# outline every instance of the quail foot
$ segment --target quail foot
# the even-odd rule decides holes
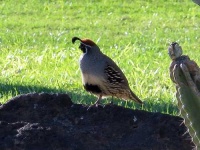
[[[80,58],[80,68],[82,76],[82,80],[83,84],[85,90],[97,96],[97,100],[94,104],[98,104],[100,100],[104,97],[108,97],[109,96],[120,98],[126,100],[130,99],[140,104],[142,104],[142,102],[132,91],[129,86],[128,80],[127,79],[124,74],[114,61],[110,58],[101,52],[100,49],[92,40],[88,39],[81,39],[77,37],[73,37],[72,39],[72,43],[75,43],[77,40],[81,42],[79,48],[83,53]]]

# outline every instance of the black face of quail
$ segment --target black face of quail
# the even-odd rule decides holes
[[[87,46],[81,43],[80,44],[79,49],[81,49],[83,53],[86,53],[88,48]]]

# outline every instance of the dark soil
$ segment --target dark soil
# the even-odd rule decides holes
[[[154,113],[138,110],[127,109],[119,106],[109,104],[104,106],[92,107],[88,110],[88,106],[77,104],[73,104],[67,94],[36,94],[21,95],[12,99],[5,104],[0,106],[0,150],[191,150],[194,145],[191,141],[191,138],[188,134],[182,118],[159,113]]]

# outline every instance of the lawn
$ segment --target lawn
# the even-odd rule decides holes
[[[89,38],[96,42],[104,53],[113,59],[122,69],[129,81],[131,88],[146,104],[141,108],[131,101],[126,102],[115,98],[113,103],[134,109],[136,108],[156,112],[161,112],[176,115],[178,114],[175,95],[176,90],[169,77],[169,73],[168,69],[171,61],[168,56],[167,51],[168,46],[171,42],[176,41],[182,46],[184,53],[188,55],[198,63],[200,64],[200,55],[199,51],[200,47],[200,30],[199,26],[200,22],[200,7],[189,0],[135,0],[119,1],[97,0],[58,1],[44,0],[6,0],[0,2],[0,88],[0,102],[4,103],[9,99],[17,95],[32,92],[68,93],[75,103],[93,104],[97,98],[83,90],[78,61],[81,54],[77,44],[72,45],[71,40],[72,36],[77,36],[81,38]],[[111,99],[108,98],[101,103],[108,103]]]

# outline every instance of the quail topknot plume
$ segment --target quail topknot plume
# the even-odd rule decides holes
[[[101,97],[113,96],[119,98],[121,98],[125,100],[130,99],[140,104],[142,104],[142,102],[132,91],[129,86],[128,81],[124,74],[121,70],[112,59],[107,56],[100,51],[100,49],[92,40],[88,39],[81,39],[77,37],[73,37],[72,39],[72,43],[76,43],[74,42],[78,40],[80,41],[80,45],[79,47],[83,53],[81,57],[80,58],[80,67],[82,75],[82,80],[85,90],[97,96],[98,98],[95,104],[99,103],[99,101],[103,98]]]

